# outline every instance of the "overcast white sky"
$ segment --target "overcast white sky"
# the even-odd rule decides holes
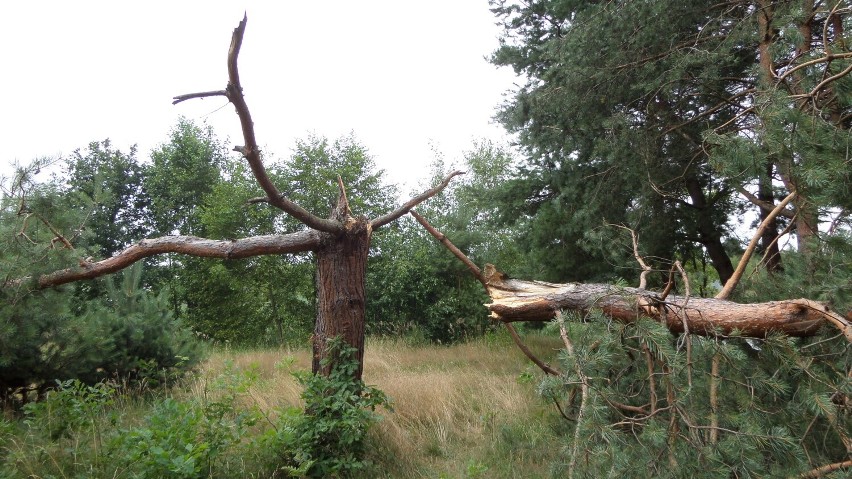
[[[123,150],[136,142],[143,158],[162,141],[179,116],[210,123],[221,138],[242,144],[238,119],[223,97],[189,101],[173,107],[170,100],[176,94],[223,89],[227,81],[226,58],[232,30],[247,11],[248,25],[239,60],[242,84],[254,119],[259,144],[278,157],[289,157],[294,140],[312,133],[334,138],[353,132],[395,182],[413,183],[427,175],[434,144],[450,161],[457,158],[479,138],[506,140],[505,132],[491,121],[497,107],[517,80],[512,70],[496,68],[484,59],[497,47],[499,30],[485,0],[243,1],[80,1],[2,2],[0,40],[4,48],[0,89],[3,93],[3,113],[0,117],[0,172],[8,174],[10,161],[28,162],[37,157],[66,155],[89,142],[109,138]]]

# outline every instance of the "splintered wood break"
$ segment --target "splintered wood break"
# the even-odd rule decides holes
[[[742,304],[710,298],[689,298],[671,295],[664,300],[657,294],[643,289],[620,287],[610,285],[577,283],[560,284],[512,279],[491,265],[487,265],[484,274],[491,303],[486,305],[494,319],[503,322],[532,321],[550,321],[562,310],[585,312],[597,310],[618,321],[631,322],[643,316],[663,322],[674,332],[683,332],[686,326],[691,333],[707,335],[720,334],[728,335],[736,331],[745,336],[764,337],[774,331],[794,336],[806,336],[814,334],[825,321],[826,305],[805,299],[799,299],[752,304]]]

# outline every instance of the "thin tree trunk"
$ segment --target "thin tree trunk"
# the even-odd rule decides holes
[[[734,272],[734,267],[721,241],[721,232],[712,217],[713,211],[713,205],[708,203],[699,181],[692,177],[685,183],[693,206],[697,211],[698,218],[697,223],[700,237],[699,241],[705,248],[713,266],[719,275],[721,283],[725,284]]]
[[[765,267],[769,273],[775,273],[782,270],[781,258],[777,240],[778,234],[777,216],[769,221],[761,236],[761,245],[764,251],[765,263]],[[761,176],[759,180],[758,199],[767,203],[774,204],[774,196],[772,188],[772,178],[773,164],[767,161],[766,168],[766,176]],[[759,208],[759,216],[762,223],[769,215],[770,211],[763,208]]]

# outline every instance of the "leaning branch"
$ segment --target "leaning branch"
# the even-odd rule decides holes
[[[466,265],[475,278],[485,287],[487,292],[488,285],[486,280],[482,273],[481,269],[477,266],[442,233],[435,228],[422,216],[413,210],[409,213],[437,240],[458,258],[462,263]],[[525,345],[515,329],[509,322],[504,323],[510,335],[517,346],[521,350],[523,354],[547,374],[560,377],[562,373],[549,365],[540,359]]]
[[[320,234],[310,229],[292,234],[256,236],[237,240],[215,240],[189,236],[169,236],[143,240],[129,247],[112,257],[96,262],[82,260],[78,266],[43,275],[38,278],[38,286],[44,288],[86,279],[92,279],[121,270],[142,259],[164,253],[179,253],[195,256],[228,259],[237,259],[262,255],[295,253],[315,250],[320,245]]]
[[[430,189],[414,197],[394,211],[385,215],[378,217],[370,222],[374,230],[397,219],[406,214],[419,204],[439,193],[448,186],[453,177],[463,174],[465,173],[461,171],[454,171],[444,178],[441,183]]]
[[[479,267],[477,266],[460,250],[442,233],[435,228],[422,216],[412,209],[409,213],[438,241],[443,245],[467,267],[478,281],[480,281],[487,290],[487,283]]]
[[[797,193],[793,191],[782,200],[773,210],[769,212],[765,219],[761,222],[748,246],[742,256],[733,274],[728,280],[720,292],[714,297],[717,299],[727,299],[739,282],[752,255],[758,243],[769,223],[796,197]]]
[[[243,89],[240,82],[238,67],[238,58],[248,18],[245,16],[234,31],[227,59],[229,80],[225,91],[202,92],[176,96],[173,103],[177,103],[193,98],[202,98],[212,96],[221,96],[223,93],[234,106],[240,121],[245,145],[236,148],[247,160],[255,178],[260,186],[266,194],[270,204],[284,211],[311,228],[336,235],[342,233],[345,228],[337,221],[317,217],[283,195],[272,182],[266,171],[261,158],[260,149],[257,143],[250,111],[243,95]]]
[[[769,212],[773,211],[777,207],[774,203],[765,201],[760,199],[755,195],[743,187],[737,187],[736,190],[745,197],[748,201],[766,211]],[[796,212],[786,208],[779,211],[777,215],[790,219],[794,219]]]

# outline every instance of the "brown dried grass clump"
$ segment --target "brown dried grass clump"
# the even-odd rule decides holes
[[[544,437],[549,435],[549,424],[541,418],[551,416],[551,407],[534,393],[537,380],[522,380],[522,376],[539,376],[538,372],[505,336],[495,336],[454,345],[413,345],[401,339],[368,338],[365,354],[364,382],[382,390],[391,398],[393,411],[378,411],[384,417],[370,433],[370,458],[387,477],[436,477],[437,472],[453,478],[469,475],[472,464],[487,467],[486,477],[545,477],[547,473],[544,461],[512,451],[513,446],[505,444],[505,435]],[[204,394],[212,381],[229,367],[256,375],[257,379],[248,392],[246,401],[255,404],[273,420],[278,407],[300,406],[301,387],[292,376],[292,370],[310,370],[310,352],[306,349],[283,349],[234,352],[220,351],[210,357],[192,388],[194,394]],[[543,358],[551,358],[560,345],[557,340],[532,335],[527,345]]]

